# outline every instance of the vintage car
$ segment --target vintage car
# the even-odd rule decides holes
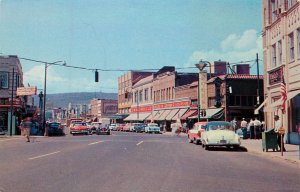
[[[135,132],[140,133],[145,132],[145,128],[147,125],[143,123],[139,123],[141,124],[136,125],[134,129],[135,129]]]
[[[159,127],[157,123],[149,123],[145,128],[145,132],[148,133],[161,133],[160,127]]]
[[[126,124],[117,124],[116,126],[116,130],[119,131],[123,131],[123,129],[125,125]]]
[[[77,123],[73,123],[72,127],[70,129],[70,133],[74,135],[75,134],[84,134],[88,135],[89,133],[89,129],[86,123],[84,122],[75,122]]]
[[[97,128],[96,133],[98,135],[103,134],[110,135],[110,130],[108,125],[105,125],[103,124],[101,125]]]
[[[56,122],[51,122],[47,124],[48,128],[48,136],[63,136],[65,135],[63,129],[62,125],[60,123]]]
[[[117,125],[115,124],[111,124],[110,123],[109,128],[111,131],[116,131],[117,127]]]
[[[101,126],[101,122],[93,122],[90,124],[90,128],[88,129],[90,129],[90,133],[92,134],[96,134],[96,130]]]
[[[131,124],[130,123],[126,123],[125,126],[124,125],[122,131],[127,132],[131,131],[130,130]]]
[[[130,127],[130,131],[133,132],[137,132],[138,127],[142,126],[144,124],[140,123],[132,123]],[[138,131],[141,132],[141,130]]]
[[[230,123],[229,122],[221,121],[216,121],[214,122],[208,122],[205,126],[205,132],[203,132],[201,137],[202,147],[206,149],[208,151],[209,147],[220,146],[225,146],[228,148],[232,147],[236,148],[240,147],[240,143],[241,144],[239,135],[235,133]]]
[[[194,143],[199,144],[201,143],[201,136],[202,132],[206,131],[205,130],[205,124],[206,126],[207,122],[196,122],[193,127],[193,128],[188,131],[188,140],[190,143]]]

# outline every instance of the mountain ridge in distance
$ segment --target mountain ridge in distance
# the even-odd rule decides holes
[[[59,107],[63,108],[67,108],[69,103],[76,104],[90,104],[90,101],[95,98],[102,99],[108,99],[117,100],[117,93],[113,93],[95,92],[73,92],[71,93],[63,93],[47,94],[47,105],[51,105],[55,108],[59,108]],[[35,100],[35,105],[38,106],[39,98],[37,95],[34,100]]]

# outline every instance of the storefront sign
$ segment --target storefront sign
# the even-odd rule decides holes
[[[142,112],[152,112],[152,106],[141,106],[137,107],[131,108],[131,113]]]
[[[154,109],[158,109],[169,108],[176,108],[185,107],[189,107],[191,103],[189,102],[191,101],[181,101],[179,102],[168,103],[156,104],[154,105]]]
[[[273,71],[269,72],[269,85],[271,85],[279,83],[282,81],[282,68],[279,68]]]
[[[21,96],[28,95],[26,96],[31,95],[36,95],[37,91],[37,87],[18,87],[17,90],[17,92],[16,92],[18,96]]]

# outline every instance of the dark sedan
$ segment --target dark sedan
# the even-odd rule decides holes
[[[48,135],[51,136],[63,136],[65,135],[63,129],[63,128],[60,123],[54,122],[52,122],[48,124]]]

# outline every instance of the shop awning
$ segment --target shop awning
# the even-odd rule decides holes
[[[161,121],[165,120],[167,116],[168,116],[171,111],[172,110],[162,110],[164,111],[163,114],[158,117],[157,120]]]
[[[278,106],[280,106],[282,102],[282,99],[281,98],[277,100],[266,107],[264,108],[264,112],[273,112],[277,110]]]
[[[261,105],[257,108],[255,109],[254,114],[259,114],[259,110],[265,105],[268,100],[268,98],[266,98],[262,104],[261,102]]]
[[[199,114],[196,112],[198,111],[193,109],[188,111],[179,119],[184,120],[185,120],[189,117],[192,116]]]
[[[162,116],[165,111],[163,110],[158,110],[156,114],[153,118],[153,120],[158,120],[159,117],[160,119],[161,114]]]
[[[154,121],[154,117],[157,115],[158,111],[154,111],[151,113],[150,114],[146,119],[146,120],[150,120],[151,122],[152,118]]]
[[[289,100],[293,98],[299,94],[300,94],[300,90],[296,90],[296,91],[289,92],[287,95],[287,100]]]
[[[185,109],[180,109],[176,115],[172,118],[172,120],[176,120],[181,118],[186,112],[188,109],[189,108],[183,108]]]
[[[130,114],[127,118],[124,119],[124,121],[143,121],[152,113],[138,113],[140,114],[135,113],[134,114]]]
[[[209,118],[219,119],[218,116],[221,115],[222,115],[222,110],[223,112],[224,108],[212,108],[210,109],[206,109],[206,116],[202,116],[199,118],[204,119],[211,119]],[[198,114],[190,117],[188,118],[190,119],[196,119],[198,118]]]
[[[170,119],[171,121],[173,117],[178,113],[179,109],[172,109],[174,110],[170,110],[172,111],[167,115],[166,120],[170,121]]]

